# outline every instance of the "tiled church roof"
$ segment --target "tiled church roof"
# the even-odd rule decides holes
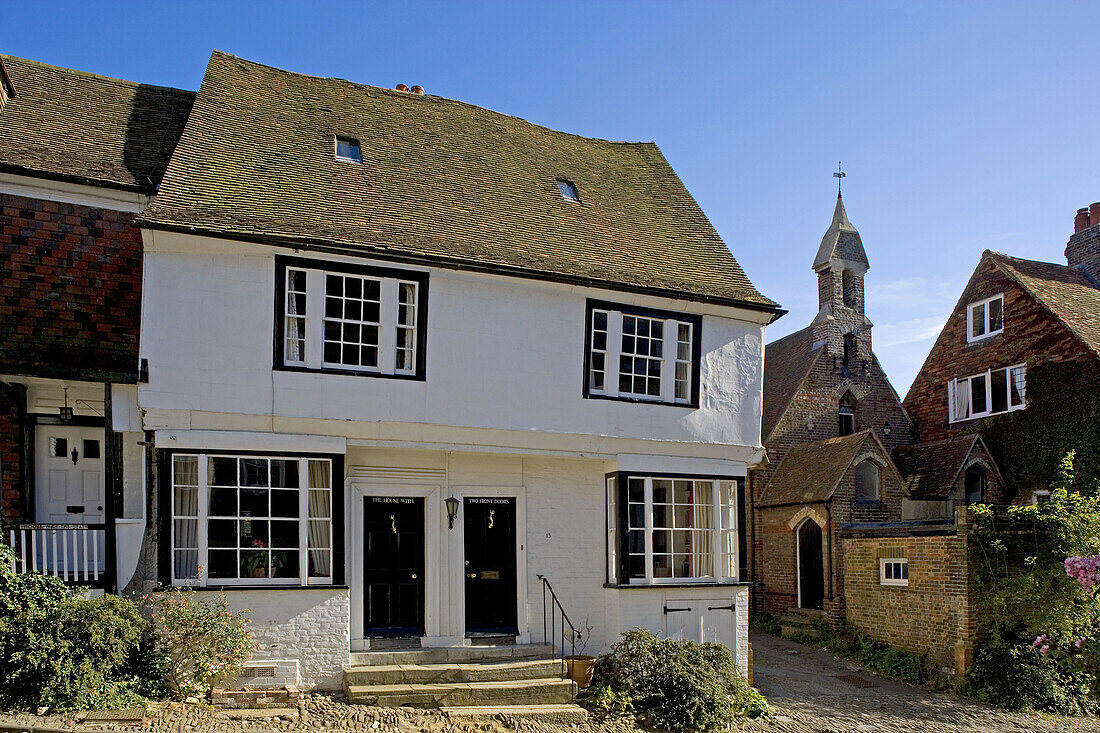
[[[824,502],[829,500],[841,479],[861,448],[867,440],[876,441],[871,430],[864,430],[853,434],[812,443],[794,444],[787,452],[756,505],[761,507]]]
[[[811,325],[767,345],[765,349],[764,384],[761,439],[766,442],[815,362],[823,350],[821,345],[813,347],[813,329]]]
[[[214,51],[191,114],[157,196],[142,217],[147,226],[258,241],[325,247],[393,260],[429,263],[661,294],[775,311],[777,305],[756,290],[655,144],[612,142],[563,133],[458,101],[288,72]],[[358,139],[363,164],[341,162],[334,157],[334,136]],[[557,188],[557,178],[575,183],[581,203],[565,200]]]
[[[0,171],[152,193],[158,183],[185,122],[195,96],[193,92],[134,83],[58,67],[9,56],[0,56],[15,94],[0,109]]]

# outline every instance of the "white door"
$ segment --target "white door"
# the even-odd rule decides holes
[[[59,425],[41,425],[37,427],[36,521],[41,524],[87,524],[104,522],[104,432],[102,428]]]

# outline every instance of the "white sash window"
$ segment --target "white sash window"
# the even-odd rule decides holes
[[[1026,366],[1021,364],[1004,368],[989,370],[982,374],[953,380],[948,383],[949,422],[956,422],[1026,409]]]

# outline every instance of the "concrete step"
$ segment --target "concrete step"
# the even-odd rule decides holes
[[[383,665],[366,665],[347,668],[344,672],[344,680],[346,685],[378,685],[505,681],[561,677],[563,664],[558,660],[538,658],[507,658],[503,661],[487,661],[461,663]]]
[[[475,645],[456,647],[358,652],[351,654],[351,667],[382,665],[416,665],[473,662],[494,660],[521,659],[537,657],[552,658],[556,652],[552,645],[529,644],[527,645]]]
[[[819,632],[815,628],[806,626],[790,625],[781,622],[780,630],[783,637],[788,638],[799,637],[797,636],[805,637],[807,636],[815,638],[819,636]]]
[[[559,704],[571,702],[573,695],[573,683],[559,678],[461,683],[366,685],[345,685],[345,691],[350,703],[392,707],[421,707],[425,708],[548,704]]]
[[[463,720],[485,718],[507,719],[509,718],[563,725],[582,725],[588,721],[588,712],[583,708],[574,704],[543,704],[539,705],[512,705],[457,707],[445,707],[441,710],[454,720]]]

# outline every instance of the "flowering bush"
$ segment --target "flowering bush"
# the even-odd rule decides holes
[[[231,679],[239,674],[254,649],[253,635],[249,630],[250,619],[230,610],[224,595],[216,602],[199,598],[194,590],[175,588],[169,591],[144,597],[151,608],[157,649],[164,659],[165,683],[170,694],[176,697],[207,694],[214,682]]]
[[[967,690],[973,696],[1007,707],[1025,707],[1059,713],[1083,713],[1100,709],[1100,644],[1092,643],[1100,630],[1100,596],[1094,591],[1100,584],[1100,491],[1085,495],[1074,491],[1073,454],[1067,454],[1053,483],[1050,502],[996,512],[989,507],[976,507],[970,554],[972,573],[984,617],[990,620],[987,638],[975,652],[975,663],[967,678]]]

